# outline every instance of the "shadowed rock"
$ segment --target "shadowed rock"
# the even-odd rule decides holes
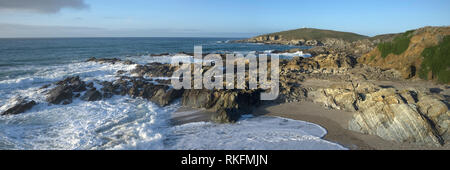
[[[82,100],[89,101],[97,101],[102,99],[102,94],[94,88],[91,89],[87,91],[86,92],[81,98]]]
[[[65,85],[61,85],[59,86],[58,86],[49,91],[46,101],[53,104],[60,104],[62,101],[63,103],[64,104],[70,104],[72,101],[73,94],[72,87],[70,86]]]
[[[10,101],[8,106],[3,106],[8,108],[0,115],[13,115],[22,113],[30,109],[35,105],[36,105],[36,102],[32,100],[28,100],[20,97],[16,98],[15,98]]]
[[[216,113],[212,116],[211,120],[221,123],[225,123],[234,122],[238,120],[242,114],[250,114],[253,108],[261,104],[260,97],[261,90],[213,90],[203,89],[199,90],[195,89],[191,89],[189,90],[185,90],[182,97],[182,105],[187,107],[196,108],[204,108]]]

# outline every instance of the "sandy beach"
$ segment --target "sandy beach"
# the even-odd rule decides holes
[[[409,143],[398,143],[385,140],[377,136],[364,134],[348,130],[347,123],[352,117],[353,113],[344,111],[327,109],[317,104],[310,102],[300,102],[296,103],[287,103],[261,106],[254,110],[253,114],[256,116],[272,116],[304,121],[314,123],[321,126],[327,130],[327,134],[323,139],[339,144],[351,150],[450,150],[450,146],[447,142],[443,147],[427,146],[421,146]],[[183,107],[172,115],[171,123],[175,125],[179,125],[193,122],[206,121],[210,121],[210,118],[213,113],[204,109],[194,109]]]
[[[340,144],[343,146],[352,150],[424,150],[422,149],[431,150],[436,149],[443,150],[441,149],[449,150],[450,148],[448,143],[441,147],[427,146],[420,146],[408,143],[397,143],[385,140],[375,135],[368,135],[348,130],[347,127],[347,123],[352,117],[353,113],[336,110],[329,110],[311,102],[303,102],[299,103],[288,103],[269,106],[263,106],[254,111],[254,114],[270,116],[276,116],[315,123],[325,128],[328,132],[324,139]]]

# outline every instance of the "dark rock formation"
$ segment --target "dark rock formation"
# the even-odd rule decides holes
[[[170,54],[168,53],[162,53],[158,54],[151,54],[151,56],[168,56]]]
[[[142,76],[155,77],[171,77],[173,73],[175,70],[176,69],[169,64],[153,63],[149,63],[145,65],[137,65],[135,69],[131,71],[131,73],[135,73],[142,77]]]
[[[61,86],[69,86],[72,90],[74,92],[81,92],[86,90],[86,86],[85,82],[81,81],[79,76],[74,76],[76,77],[68,77],[65,79],[56,83],[56,85]]]
[[[63,85],[59,85],[61,86],[58,86],[49,91],[46,101],[53,104],[60,104],[62,101],[63,103],[64,104],[69,104],[72,102],[73,92],[71,86]]]
[[[56,83],[54,83],[58,86],[54,88],[49,91],[47,96],[46,101],[53,104],[60,104],[62,101],[62,104],[70,104],[74,95],[73,92],[81,92],[86,90],[86,86],[85,82],[81,81],[78,75],[74,77],[69,77],[63,80]]]
[[[102,94],[94,88],[91,89],[87,91],[86,92],[81,98],[82,100],[89,101],[97,101],[102,99]]]
[[[122,63],[128,65],[135,64],[135,63],[129,60],[122,61],[121,59],[115,58],[110,59],[108,58],[100,58],[98,59],[94,57],[92,57],[85,61],[87,62],[91,62],[106,63],[114,64],[118,63]]]
[[[36,102],[32,100],[28,100],[24,98],[18,97],[19,98],[14,98],[13,101],[9,101],[10,105],[1,115],[13,115],[22,113],[30,109],[35,105],[36,105]]]
[[[239,119],[242,114],[250,114],[252,109],[257,106],[261,103],[260,98],[261,90],[210,90],[204,89],[198,90],[193,89],[189,90],[185,90],[183,94],[182,101],[183,106],[194,108],[205,108],[210,110],[215,113],[212,118],[213,121],[222,123],[233,122]]]

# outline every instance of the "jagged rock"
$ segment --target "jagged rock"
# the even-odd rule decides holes
[[[94,88],[91,89],[87,91],[86,92],[81,98],[82,100],[89,101],[97,101],[102,99],[102,94]]]
[[[335,53],[331,54],[321,54],[312,58],[318,63],[320,68],[339,68],[343,67],[348,68],[353,68],[356,64],[357,62],[355,58],[344,53]]]
[[[359,109],[358,108],[355,104],[357,99],[358,99],[358,95],[356,92],[346,89],[333,89],[329,88],[331,89],[322,89],[314,91],[309,92],[308,95],[309,99],[316,103],[320,103],[326,107],[341,110],[351,111],[355,111]]]
[[[145,65],[137,65],[135,69],[131,71],[131,73],[135,73],[139,75],[141,77],[145,76],[152,77],[171,77],[173,73],[175,70],[176,69],[169,64],[153,63],[149,63]]]
[[[213,90],[185,90],[183,94],[182,101],[183,106],[185,106],[193,108],[211,108],[215,101],[214,100]]]
[[[349,111],[356,111],[362,109],[357,104],[357,100],[364,100],[365,96],[365,93],[373,92],[380,88],[371,83],[357,82],[348,83],[333,85],[327,88],[319,88],[314,90],[310,90],[307,95],[309,100],[313,101],[313,102],[321,104],[326,107],[334,109]]]
[[[92,62],[105,63],[109,63],[114,64],[120,62],[121,62],[121,60],[117,58],[111,58],[113,59],[105,58],[100,58],[98,59],[94,57],[89,58],[86,62]]]
[[[76,77],[68,77],[61,81],[58,81],[56,84],[56,85],[61,86],[70,86],[71,90],[74,92],[78,92],[85,91],[86,89],[86,87],[85,82],[81,81],[79,76],[74,76]]]
[[[165,106],[169,104],[176,99],[181,97],[183,93],[183,90],[170,89],[168,90],[160,89],[151,97],[150,101],[157,103],[160,106]]]
[[[86,90],[86,86],[85,82],[81,81],[78,75],[74,77],[68,77],[63,80],[56,82],[57,87],[56,87],[52,89],[47,93],[48,95],[46,99],[47,102],[54,104],[60,104],[62,101],[62,104],[70,104],[74,95],[73,92],[81,92]]]
[[[357,62],[355,58],[351,56],[344,53],[330,53],[328,54],[320,54],[313,57],[304,58],[302,57],[295,57],[287,62],[286,64],[282,65],[282,70],[285,72],[294,72],[309,73],[334,74],[338,73],[342,74],[346,74],[350,68],[354,68]]]
[[[112,97],[114,95],[125,95],[127,92],[127,87],[128,81],[124,80],[119,80],[117,84],[112,83],[114,82],[109,82],[105,81],[100,84],[104,86],[99,90],[101,90],[104,96],[102,97],[108,98]]]
[[[63,85],[61,85],[54,88],[48,92],[48,97],[47,95],[46,101],[53,104],[60,104],[62,101],[63,103],[64,104],[69,104],[72,102],[73,92],[71,86]]]
[[[7,105],[2,106],[2,109],[0,110],[6,110],[2,112],[1,115],[13,115],[22,113],[30,109],[35,105],[36,105],[36,102],[32,100],[28,100],[24,98],[20,97],[16,97],[9,101]]]
[[[241,115],[247,113],[251,113],[251,109],[259,104],[260,104],[260,90],[209,90],[205,89],[199,90],[194,89],[190,90],[185,90],[182,97],[182,102],[183,106],[195,108],[205,108],[217,113],[212,116],[211,120],[222,123],[233,122],[239,119]]]

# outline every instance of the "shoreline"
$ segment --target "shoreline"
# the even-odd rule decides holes
[[[327,109],[315,103],[305,101],[305,102],[286,103],[270,105],[263,105],[256,108],[253,112],[253,116],[267,116],[287,118],[290,119],[304,121],[316,124],[326,129],[327,133],[322,139],[338,144],[350,150],[450,150],[450,146],[447,142],[444,146],[439,147],[431,146],[424,146],[408,143],[399,143],[385,140],[375,135],[364,134],[346,129],[347,123],[352,117],[354,113],[339,110]],[[206,122],[211,121],[211,115],[214,113],[205,109],[195,109],[184,107],[182,107],[172,114],[170,122],[175,126],[189,123],[205,121]]]
[[[318,104],[310,102],[302,102],[300,103],[286,103],[268,106],[261,106],[254,111],[254,115],[276,116],[286,118],[314,123],[321,126],[327,130],[327,134],[322,138],[324,139],[341,145],[351,150],[450,150],[450,146],[447,142],[444,146],[439,147],[431,146],[424,146],[408,143],[398,143],[385,140],[377,136],[364,134],[348,130],[347,123],[352,117],[354,113],[337,110],[332,110],[324,108]]]

